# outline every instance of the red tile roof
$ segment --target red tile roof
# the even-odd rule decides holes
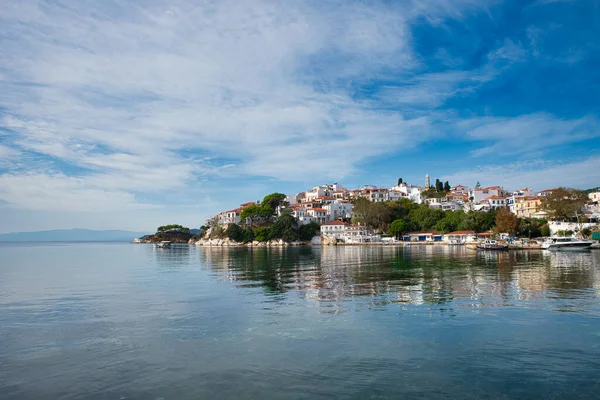
[[[448,233],[448,235],[470,235],[475,234],[475,231],[471,230],[463,230],[459,231],[456,231]]]
[[[348,225],[347,223],[340,221],[336,221],[338,220],[322,224],[322,226],[329,225]]]

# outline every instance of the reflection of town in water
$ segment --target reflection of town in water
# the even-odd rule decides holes
[[[464,308],[480,309],[491,307],[510,306],[518,302],[526,302],[535,308],[537,300],[568,298],[572,311],[577,311],[578,295],[582,302],[595,299],[600,295],[600,252],[560,252],[534,251],[478,252],[462,247],[424,246],[409,248],[381,247],[331,247],[272,248],[207,248],[169,251],[155,256],[160,263],[165,256],[170,265],[187,264],[193,257],[220,280],[232,281],[238,288],[262,288],[266,294],[282,294],[298,296],[316,304],[328,312],[350,309],[354,307],[384,307],[393,303],[412,305],[430,305],[441,309]]]

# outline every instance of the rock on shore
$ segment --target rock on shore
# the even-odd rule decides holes
[[[196,246],[217,247],[276,247],[299,246],[310,245],[312,242],[304,242],[300,241],[286,242],[281,239],[277,239],[265,242],[260,242],[256,241],[245,243],[236,242],[231,240],[227,238],[223,239],[218,239],[202,239],[194,241],[190,240],[190,244],[195,244]]]

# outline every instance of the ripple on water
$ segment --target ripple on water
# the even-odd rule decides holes
[[[117,245],[80,245],[68,247],[0,247],[0,260],[7,260],[0,270],[0,388],[3,398],[126,399],[265,398],[430,398],[596,398],[599,386],[600,253],[560,254],[536,252],[477,253],[458,248],[424,246],[407,249],[388,247],[350,247],[247,249],[179,247],[159,252],[149,246]]]

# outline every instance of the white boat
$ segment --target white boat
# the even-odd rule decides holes
[[[501,243],[496,241],[497,240],[486,240],[482,242],[477,244],[477,249],[484,250],[508,250],[508,244]]]
[[[158,242],[154,243],[154,247],[159,248],[167,248],[171,246],[171,242],[169,241],[160,241],[162,242]]]
[[[593,244],[593,241],[570,237],[550,237],[542,243],[542,249],[549,250],[558,250],[562,251],[569,250],[585,250],[590,249]]]
[[[449,241],[448,240],[447,245],[464,245],[465,243],[464,241],[457,239],[453,239]]]

